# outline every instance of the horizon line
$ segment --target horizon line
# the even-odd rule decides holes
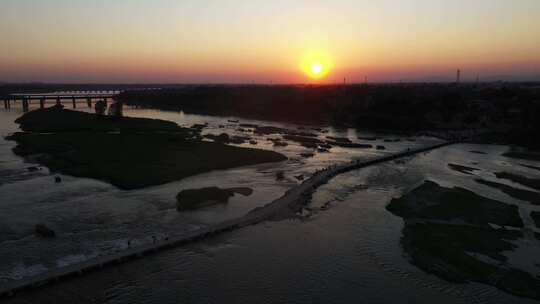
[[[13,85],[164,85],[168,86],[173,85],[182,85],[186,86],[195,85],[220,85],[267,86],[291,86],[300,85],[323,86],[350,85],[369,85],[392,84],[478,84],[501,83],[540,83],[539,77],[534,79],[514,80],[510,80],[498,79],[481,81],[471,80],[462,80],[458,82],[454,81],[446,80],[431,81],[409,80],[372,81],[338,82],[260,82],[44,82],[38,81],[18,82],[0,81],[0,86]]]

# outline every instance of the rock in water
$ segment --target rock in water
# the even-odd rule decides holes
[[[42,224],[37,224],[35,227],[35,234],[40,237],[47,238],[54,238],[56,235],[55,231],[47,227],[46,225]]]
[[[222,203],[227,203],[230,197],[234,196],[237,193],[246,196],[252,195],[253,191],[251,188],[240,188],[242,187],[235,188],[221,189],[217,187],[206,187],[208,188],[182,190],[177,196],[177,211],[191,210]]]

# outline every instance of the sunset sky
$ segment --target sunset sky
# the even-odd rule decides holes
[[[507,77],[514,79],[540,79],[540,0],[338,0],[328,1],[306,0],[107,0],[0,0],[0,81],[87,82],[250,83],[331,82],[342,81],[345,76],[349,82],[360,82],[366,74],[370,81],[429,80],[450,80],[460,67],[465,79]],[[323,64],[324,77],[310,77],[308,70],[320,69]]]

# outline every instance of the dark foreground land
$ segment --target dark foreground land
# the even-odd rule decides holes
[[[23,156],[48,167],[53,171],[80,177],[88,177],[103,180],[123,189],[133,189],[170,182],[208,171],[271,162],[284,161],[286,157],[276,152],[230,146],[219,143],[202,141],[197,130],[182,128],[171,122],[150,119],[101,117],[93,114],[51,108],[29,112],[17,120],[24,132],[16,133],[8,138],[18,143],[14,150],[17,155]]]
[[[387,209],[405,220],[402,241],[402,246],[414,264],[426,271],[437,275],[450,281],[459,282],[475,281],[495,286],[515,295],[540,299],[540,279],[526,272],[504,265],[507,259],[501,252],[515,249],[511,241],[523,238],[523,234],[519,229],[523,224],[516,206],[482,197],[470,191],[460,188],[444,188],[433,182],[427,181],[422,185],[400,198],[392,200]],[[490,223],[501,226],[495,229]]]

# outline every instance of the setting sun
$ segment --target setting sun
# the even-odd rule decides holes
[[[332,61],[327,53],[322,51],[310,51],[305,54],[301,60],[300,67],[303,72],[310,78],[316,80],[322,79],[328,75],[332,66]]]
[[[320,79],[327,75],[328,74],[328,70],[326,65],[319,63],[312,63],[310,66],[308,74],[309,77],[313,79]]]
[[[321,73],[323,67],[322,64],[318,63],[314,63],[313,65],[312,63],[311,70],[312,74],[317,75]]]

